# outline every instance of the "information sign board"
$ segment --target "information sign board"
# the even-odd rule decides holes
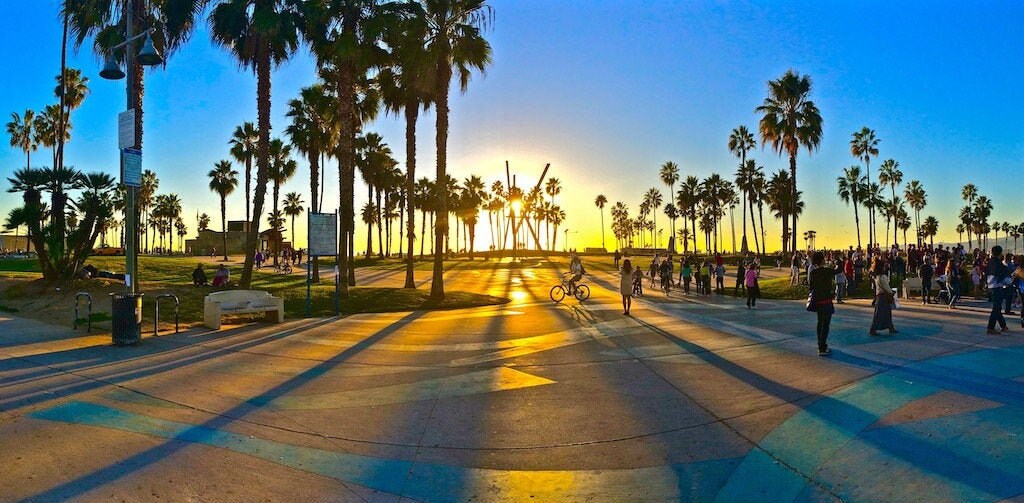
[[[338,242],[338,218],[336,213],[308,213],[308,254],[310,257],[319,256],[333,256],[337,254]]]
[[[135,187],[141,187],[142,175],[142,152],[139,150],[127,148],[122,150],[122,184],[126,186]]]
[[[118,134],[119,148],[134,148],[137,144],[136,133],[135,129],[136,113],[134,108],[118,114]]]

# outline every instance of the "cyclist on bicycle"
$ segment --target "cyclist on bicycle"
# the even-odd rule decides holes
[[[576,291],[576,284],[586,272],[583,266],[580,258],[576,255],[572,254],[570,269],[572,276],[568,283],[570,295],[574,295]]]

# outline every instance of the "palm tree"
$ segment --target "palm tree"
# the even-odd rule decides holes
[[[273,182],[272,199],[273,203],[272,208],[272,212],[276,214],[279,213],[279,197],[280,187],[294,176],[297,169],[297,165],[295,160],[291,158],[291,147],[280,139],[273,139],[270,145],[270,168],[268,174],[268,179]],[[277,241],[277,252],[280,252],[281,244],[281,239],[280,228],[275,228]],[[273,265],[278,266],[278,253],[273,253]]]
[[[869,211],[872,228],[875,224],[873,221],[875,214],[875,209],[883,208],[884,200],[881,194],[882,190],[881,186],[877,183],[873,182],[868,182],[865,187],[866,187],[865,195],[863,201],[864,205]],[[869,246],[874,246],[878,244],[869,242]],[[866,176],[864,180],[868,180]]]
[[[659,171],[659,176],[662,182],[670,187],[669,198],[675,193],[674,189],[674,185],[679,179],[679,167],[675,162],[667,161],[661,167]],[[671,236],[675,236],[675,221],[676,217],[670,217],[672,225],[672,232]]]
[[[6,128],[7,132],[10,137],[10,145],[23,151],[26,155],[26,168],[31,169],[31,152],[37,150],[39,141],[39,136],[38,132],[35,128],[35,113],[31,110],[27,109],[21,117],[15,112],[11,113],[12,120],[6,124]]]
[[[844,169],[844,176],[837,178],[839,198],[849,204],[852,202],[855,216],[855,221],[858,243],[858,249],[862,247],[859,221],[858,204],[863,200],[866,181],[866,177],[861,175],[859,166],[854,165]]]
[[[652,230],[652,242],[656,248],[660,246],[660,239],[656,241],[656,237],[653,233],[657,232],[656,218],[658,213],[657,209],[661,208],[663,201],[663,196],[656,188],[652,187],[644,194],[644,200],[652,211],[654,227]]]
[[[551,204],[555,204],[555,196],[560,194],[562,188],[559,179],[553,177],[546,180],[544,190],[545,194],[551,197]]]
[[[743,193],[743,225],[741,249],[743,253],[747,253],[748,247],[746,228],[746,204],[750,198],[749,187],[749,174],[743,178],[745,183],[740,183],[741,174],[747,167],[746,153],[756,147],[756,141],[753,134],[747,129],[745,125],[741,125],[732,130],[729,137],[728,146],[730,152],[740,158],[740,164],[737,173],[737,186]]]
[[[697,249],[697,205],[699,201],[700,186],[701,182],[696,176],[690,175],[685,180],[677,196],[677,203],[684,218],[689,218],[691,223],[691,236],[693,240],[695,253]]]
[[[937,235],[939,222],[934,216],[928,216],[925,220],[922,226],[922,231],[925,236],[929,237],[931,246],[934,246],[934,236]]]
[[[251,284],[254,255],[270,169],[271,69],[289,59],[297,49],[299,18],[293,3],[283,0],[219,0],[210,15],[211,34],[214,41],[228,49],[241,66],[252,69],[257,76],[257,142],[256,157],[257,163],[256,188],[253,200],[253,210],[245,246],[245,262],[239,283],[241,288],[249,288]]]
[[[882,186],[887,185],[891,187],[893,200],[896,200],[896,186],[903,182],[903,174],[899,167],[899,163],[892,159],[887,159],[880,164],[879,177],[879,182]],[[896,238],[896,227],[898,226],[893,225],[894,235],[894,241],[898,241]],[[896,215],[889,215],[894,218]]]
[[[223,260],[227,262],[226,229],[226,197],[234,191],[238,184],[237,176],[238,172],[234,170],[230,161],[226,160],[222,160],[215,164],[214,169],[207,174],[210,179],[209,186],[210,190],[218,194],[220,198],[220,205],[222,221],[222,242]]]
[[[301,89],[299,98],[290,100],[288,104],[289,110],[286,115],[292,119],[285,131],[296,150],[305,155],[309,165],[310,177],[311,209],[315,212],[321,211],[322,201],[320,197],[322,172],[321,167],[321,159],[336,139],[336,128],[330,118],[332,103],[323,85],[318,84]]]
[[[64,122],[69,124],[71,112],[80,107],[89,91],[88,86],[89,78],[83,76],[80,69],[70,68],[64,68],[63,73],[64,77],[63,81],[60,74],[56,76],[57,85],[54,91],[56,97],[64,103]]]
[[[911,180],[904,190],[904,197],[907,202],[915,213],[915,227],[920,238],[920,211],[927,205],[927,195],[919,180]],[[921,244],[919,240],[918,247]]]
[[[251,222],[251,213],[250,215],[252,191],[251,193],[251,183],[252,178],[251,170],[252,166],[252,161],[257,152],[258,132],[252,122],[244,122],[243,124],[236,127],[229,142],[231,155],[236,161],[244,164],[245,168],[245,174],[244,181],[246,222]]]
[[[453,69],[458,71],[460,88],[464,93],[467,89],[472,70],[476,69],[482,73],[491,62],[491,48],[480,32],[489,28],[492,17],[492,9],[482,0],[430,0],[425,3],[425,17],[427,21],[427,53],[432,66],[434,88],[433,95],[436,105],[436,180],[439,185],[444,184],[447,176],[447,142],[449,123],[449,92]],[[447,230],[447,206],[445,191],[438,191],[438,217],[435,239],[438,249],[442,247],[442,240]],[[431,298],[444,299],[443,276],[443,258],[441,253],[436,253],[434,259]]]
[[[290,192],[284,196],[283,213],[291,218],[291,242],[293,249],[296,248],[295,233],[295,218],[301,214],[304,210],[303,206],[304,202],[301,198],[300,194],[296,192]]]
[[[51,148],[52,158],[52,165],[57,165],[58,161],[57,156],[58,138],[58,131],[61,130],[62,110],[59,105],[54,104],[52,105],[47,105],[41,113],[35,115],[33,123],[33,127],[35,131],[36,140],[40,146]],[[64,124],[63,130],[64,136],[61,141],[65,143],[69,142],[71,138],[70,132],[73,126],[69,122]]]
[[[606,250],[605,239],[605,230],[603,218],[603,209],[608,202],[607,198],[603,194],[599,194],[595,199],[595,206],[599,208],[601,215],[601,222],[602,244],[602,248]]]
[[[978,196],[974,201],[974,207],[972,213],[972,221],[975,225],[984,229],[985,241],[984,247],[988,248],[987,235],[991,228],[987,220],[993,209],[993,205],[990,199],[986,196]],[[979,236],[981,235],[976,232]]]
[[[961,193],[962,199],[966,202],[967,208],[965,225],[968,227],[968,234],[969,248],[971,245],[971,237],[975,222],[972,207],[976,198],[978,197],[977,187],[972,183],[968,183],[962,187]]]
[[[407,210],[409,217],[406,231],[408,242],[407,247],[405,288],[415,288],[413,272],[414,266],[413,258],[415,233],[415,221],[412,217],[417,206],[416,170],[417,121],[421,109],[427,110],[431,103],[430,89],[426,78],[429,73],[428,57],[425,48],[426,18],[420,4],[410,4],[409,8],[398,29],[387,30],[384,34],[384,42],[391,50],[390,64],[381,70],[377,77],[386,110],[395,114],[404,113],[406,132],[406,171],[405,186]]]
[[[810,153],[818,148],[822,135],[823,120],[815,103],[809,99],[811,90],[811,81],[809,76],[802,76],[790,69],[780,79],[768,82],[769,94],[762,105],[754,109],[763,115],[759,123],[759,129],[762,145],[771,143],[773,149],[780,155],[784,153],[789,154],[790,175],[792,182],[792,200],[797,201],[797,169],[796,158],[801,145]],[[797,245],[797,212],[793,210],[791,214],[792,220],[791,241],[794,251]]]
[[[1008,238],[1010,234],[1011,226],[1009,222],[1004,221],[1001,225],[1001,228],[1004,234],[1004,248],[1008,248]]]
[[[853,133],[850,143],[850,147],[851,155],[865,163],[866,175],[867,182],[871,183],[870,170],[870,162],[871,158],[878,155],[878,150],[877,146],[880,140],[876,138],[874,130],[864,126],[861,130]],[[869,209],[869,231],[868,235],[869,245],[875,242],[874,215],[873,209]]]

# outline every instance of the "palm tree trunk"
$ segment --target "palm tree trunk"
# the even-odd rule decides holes
[[[858,245],[858,249],[861,248],[861,237],[859,223],[859,214],[857,206],[857,201],[854,197],[853,202],[853,207],[855,214],[855,225],[857,232]]]
[[[251,222],[251,214],[250,210],[251,206],[251,177],[252,159],[251,155],[246,157],[245,166],[245,179],[246,219],[247,222]]]
[[[420,245],[421,245],[420,252],[420,256],[421,260],[424,256],[425,245],[428,240],[427,238],[426,229],[427,211],[423,210],[421,212],[422,216],[421,231]]]
[[[258,230],[266,192],[269,170],[270,117],[271,69],[269,49],[262,43],[257,49],[256,65],[257,81],[258,138],[257,147],[257,181],[253,204],[253,213],[247,235],[245,251],[246,256],[240,281],[240,288],[249,289],[251,285],[254,256],[257,244]]]
[[[375,187],[376,197],[377,222],[378,244],[378,257],[384,257],[383,240],[383,230],[384,220],[382,217],[381,192],[381,187]]]
[[[226,194],[221,194],[221,203],[222,229],[222,243],[223,259],[225,262],[228,260],[226,244]]]
[[[792,212],[791,246],[794,251],[797,249],[797,212],[796,210],[798,201],[797,176],[796,154],[793,152],[790,157],[790,168],[792,180]]]
[[[415,288],[414,275],[414,261],[415,217],[415,182],[416,160],[415,150],[416,144],[416,129],[418,114],[418,104],[413,100],[405,103],[406,126],[406,164],[407,172],[406,176],[407,210],[409,217],[407,231],[407,241],[406,274],[404,288]],[[422,256],[422,244],[421,246],[421,258]],[[421,244],[423,239],[421,235]]]

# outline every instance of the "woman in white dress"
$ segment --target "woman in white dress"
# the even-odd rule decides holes
[[[628,316],[630,315],[631,299],[633,288],[633,268],[629,259],[624,259],[620,274],[620,293],[622,297],[622,302],[624,310],[623,314]]]

